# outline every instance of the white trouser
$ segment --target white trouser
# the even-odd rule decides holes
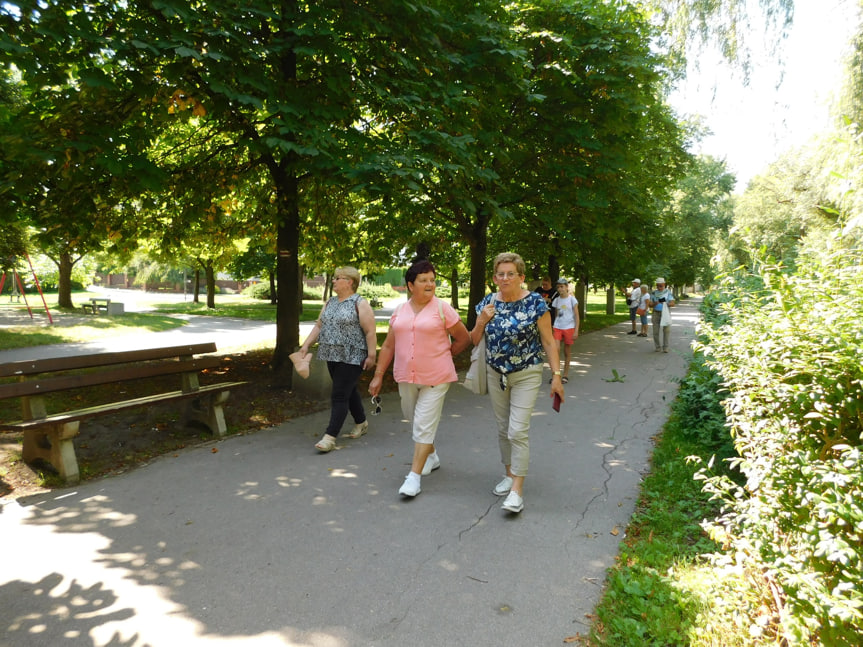
[[[444,399],[451,383],[445,383],[433,386],[407,383],[399,383],[402,411],[405,418],[412,423],[412,434],[414,442],[433,445],[441,416]]]

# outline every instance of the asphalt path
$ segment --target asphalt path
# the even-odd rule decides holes
[[[325,427],[327,411],[247,435],[237,435],[168,456],[124,474],[24,499],[0,501],[0,532],[5,550],[0,567],[0,644],[4,647],[229,645],[312,647],[498,645],[561,645],[566,638],[586,632],[608,568],[612,565],[648,466],[651,450],[687,365],[698,316],[693,302],[674,308],[671,353],[654,353],[652,340],[626,335],[628,322],[577,339],[562,412],[554,413],[545,387],[532,419],[530,472],[525,484],[525,510],[516,516],[502,510],[492,489],[502,475],[489,399],[452,384],[436,442],[443,466],[422,480],[422,492],[414,499],[402,499],[397,492],[409,468],[413,444],[395,392],[384,396],[382,415],[370,418],[370,432],[359,440],[339,439],[337,451],[318,455],[313,446]],[[312,371],[321,374],[324,366],[313,362]]]

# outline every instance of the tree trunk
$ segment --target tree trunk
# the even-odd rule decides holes
[[[615,290],[613,285],[612,285],[606,289],[606,315],[614,315],[615,309]]]
[[[470,247],[470,279],[469,302],[467,321],[467,327],[470,331],[475,325],[477,316],[474,308],[486,294],[486,278],[489,272],[485,265],[488,246],[488,234],[487,230],[489,217],[481,211],[477,213],[477,220],[471,228],[470,235],[467,239]]]
[[[451,304],[457,312],[459,307],[458,282],[458,272],[457,268],[453,268],[451,272],[450,280],[452,293],[451,294]]]
[[[550,253],[548,260],[548,275],[552,283],[552,287],[556,286],[556,282],[560,277],[560,267],[558,259],[556,255]]]
[[[575,286],[575,296],[578,301],[578,307],[580,320],[584,320],[585,315],[586,297],[586,286],[585,282],[581,280],[577,280]]]
[[[58,268],[58,307],[72,309],[74,308],[71,295],[71,275],[75,262],[69,253],[64,251],[60,253],[58,258],[55,262]]]
[[[195,270],[194,282],[193,299],[193,303],[199,303],[200,283],[200,268],[196,267]]]
[[[274,267],[270,270],[269,274],[270,294],[270,301],[271,305],[276,305],[278,298],[277,300],[276,278],[277,268],[274,264]]]
[[[279,382],[286,388],[291,388],[293,376],[288,356],[299,346],[298,278],[299,274],[298,252],[299,242],[299,198],[298,193],[299,183],[296,175],[280,172],[276,182],[277,200],[277,286],[278,290],[276,336],[276,343],[271,364]]]
[[[212,260],[208,259],[205,264],[205,270],[207,293],[207,308],[211,309],[215,309],[215,273]]]

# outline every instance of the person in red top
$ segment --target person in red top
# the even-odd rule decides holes
[[[427,260],[419,260],[409,268],[405,278],[410,298],[393,312],[388,333],[379,353],[377,369],[369,387],[369,392],[374,398],[380,393],[382,378],[390,363],[394,359],[393,377],[398,384],[403,413],[412,424],[413,439],[415,444],[411,470],[399,491],[403,496],[414,497],[421,492],[421,476],[429,474],[440,466],[434,442],[442,411],[443,402],[450,384],[458,380],[453,358],[470,344],[468,332],[455,309],[435,296],[436,274],[434,266]]]

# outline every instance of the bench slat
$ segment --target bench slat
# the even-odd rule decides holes
[[[80,409],[51,415],[47,417],[32,420],[7,423],[0,423],[0,430],[10,431],[41,427],[50,424],[70,422],[100,415],[104,415],[132,408],[163,402],[192,398],[214,392],[227,391],[233,388],[246,384],[246,382],[231,382],[204,386],[195,391],[189,392],[177,391],[141,397],[124,401]]]
[[[178,373],[195,373],[203,369],[219,367],[221,360],[217,357],[201,357],[201,358],[178,361],[169,361],[156,364],[129,366],[91,373],[36,379],[0,385],[0,399],[25,396],[30,396],[91,386]]]
[[[134,362],[165,359],[183,356],[211,353],[216,351],[216,344],[212,342],[202,343],[161,348],[155,348],[127,351],[118,351],[30,360],[22,360],[0,364],[0,377],[6,377],[32,375],[48,372],[89,368]]]

